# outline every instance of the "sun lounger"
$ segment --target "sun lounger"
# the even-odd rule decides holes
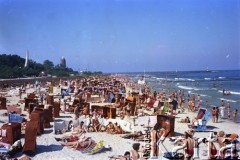
[[[206,131],[207,129],[207,125],[206,127],[207,122],[211,119],[211,115],[209,111],[208,110],[204,108],[200,108],[198,112],[197,117],[193,120],[193,124],[196,128],[195,127],[195,131]]]

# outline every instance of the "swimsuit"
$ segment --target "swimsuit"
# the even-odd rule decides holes
[[[194,152],[194,149],[185,149],[185,151],[188,155],[193,156]]]
[[[215,149],[211,149],[211,155],[216,155],[217,154],[217,150]]]

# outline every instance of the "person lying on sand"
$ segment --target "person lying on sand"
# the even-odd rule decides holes
[[[60,138],[55,138],[56,141],[69,142],[74,142],[78,140],[79,138],[79,136],[78,135],[74,135],[74,134],[70,136],[64,136]]]
[[[137,141],[145,140],[144,139],[144,135],[146,135],[141,132],[143,131],[138,131],[138,132],[126,134],[127,135],[120,136],[123,138],[129,139],[133,139]]]
[[[190,123],[190,119],[187,115],[187,117],[183,119],[179,119],[181,120],[177,122],[182,123]]]
[[[69,142],[61,142],[59,143],[63,146],[65,146],[76,149],[80,149],[87,148],[90,144],[91,146],[92,141],[90,137],[84,137],[78,140],[79,141]]]
[[[113,156],[109,157],[110,159],[111,160],[131,160],[130,153],[129,151],[126,151],[123,156],[121,155]]]
[[[144,138],[145,134],[144,134],[140,131],[138,132],[137,132],[136,136],[133,137],[135,141],[140,141],[144,140]]]

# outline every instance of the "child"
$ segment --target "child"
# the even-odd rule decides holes
[[[229,108],[228,113],[228,118],[230,121],[231,117],[231,110]]]
[[[233,112],[233,119],[236,124],[237,121],[237,115],[238,109],[235,109]]]

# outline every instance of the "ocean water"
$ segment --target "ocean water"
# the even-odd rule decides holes
[[[200,106],[204,106],[207,100],[210,107],[212,105],[216,106],[220,106],[222,98],[225,102],[230,101],[232,110],[237,108],[240,116],[240,70],[226,70],[224,71],[206,71],[172,72],[145,72],[145,81],[152,87],[152,90],[156,90],[158,92],[162,90],[171,92],[174,90],[178,91],[179,90],[183,90],[186,97],[189,93],[190,96],[196,95],[194,96],[200,95],[202,101]],[[134,81],[138,82],[137,81],[144,73],[131,73],[130,75]],[[223,89],[230,92],[232,95],[223,95]]]

